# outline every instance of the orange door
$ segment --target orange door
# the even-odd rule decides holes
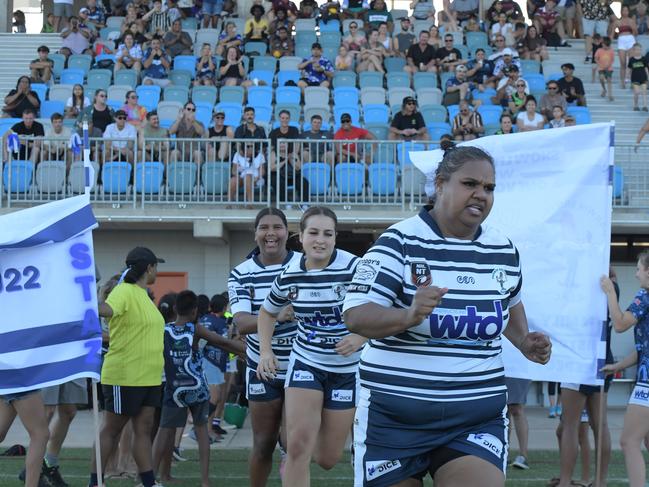
[[[185,272],[159,272],[157,275],[156,282],[150,287],[154,294],[156,303],[158,303],[161,297],[168,293],[173,292],[177,293],[188,288],[188,274]]]

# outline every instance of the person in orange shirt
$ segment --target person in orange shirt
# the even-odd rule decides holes
[[[607,87],[609,101],[613,101],[612,80],[613,70],[613,66],[615,58],[615,54],[611,46],[611,41],[610,37],[602,37],[602,45],[595,53],[595,59],[598,69],[600,83],[602,87],[601,97],[605,98],[607,95]]]

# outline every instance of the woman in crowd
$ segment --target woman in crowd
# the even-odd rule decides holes
[[[286,376],[286,401],[285,408],[287,420],[287,458],[283,478],[284,486],[310,486],[310,464],[312,459],[326,470],[333,468],[339,461],[353,421],[355,407],[356,379],[360,349],[365,342],[364,338],[348,331],[342,318],[342,304],[358,261],[357,257],[345,251],[335,248],[337,225],[336,214],[326,207],[310,207],[303,215],[300,222],[300,238],[304,251],[303,257],[290,263],[276,279],[260,310],[258,321],[260,353],[257,375],[259,380],[272,380],[278,372],[279,362],[272,348],[272,338],[279,315],[287,305],[291,305],[298,323],[298,332],[294,343]]]
[[[544,116],[536,112],[537,104],[535,97],[529,94],[525,100],[524,110],[520,110],[516,118],[518,131],[523,132],[543,129],[545,124],[545,120]]]
[[[245,80],[246,72],[241,53],[237,47],[228,47],[226,53],[226,57],[220,61],[218,76],[221,86],[235,86],[239,85],[245,87],[251,86],[253,84],[250,80]]]
[[[138,104],[138,96],[135,90],[131,90],[126,93],[125,102],[121,109],[127,114],[127,122],[136,127],[137,128],[145,121],[147,112],[146,108]]]
[[[122,282],[115,287],[104,302],[99,303],[99,315],[109,319],[109,349],[104,359],[101,374],[102,389],[105,400],[105,412],[100,434],[100,447],[102,466],[104,472],[108,457],[112,452],[125,425],[131,421],[134,428],[133,453],[143,487],[150,487],[156,485],[152,464],[152,428],[156,408],[160,406],[162,394],[161,383],[164,359],[163,349],[164,320],[146,290],[156,281],[158,263],[165,263],[148,248],[136,246],[126,257],[126,269]],[[89,486],[98,485],[96,458],[93,453]]]
[[[507,113],[503,113],[500,117],[500,127],[498,131],[496,131],[495,135],[499,135],[510,134],[514,133],[514,128],[513,119],[511,115]]]
[[[358,55],[367,42],[363,31],[358,28],[358,24],[355,22],[351,22],[349,25],[349,31],[348,35],[343,38],[343,45],[345,45],[349,52],[354,55]]]
[[[251,487],[265,486],[272,468],[272,455],[279,439],[284,403],[284,382],[290,353],[297,329],[292,308],[287,306],[278,314],[271,342],[273,351],[278,360],[275,377],[258,379],[256,372],[259,361],[260,348],[257,323],[260,308],[277,276],[292,262],[299,262],[302,254],[287,250],[288,228],[286,217],[281,210],[271,207],[262,209],[257,215],[254,226],[256,248],[248,258],[232,270],[228,282],[228,288],[234,325],[239,333],[246,336],[247,348],[246,394],[249,402],[253,435],[253,443],[249,459],[249,473]]]
[[[630,11],[628,5],[622,5],[620,18],[616,18],[613,22],[612,29],[618,31],[618,55],[620,66],[620,81],[622,89],[625,89],[626,84],[629,80],[630,70],[627,69],[628,57],[635,43],[635,35],[637,35],[637,28],[635,18],[630,15]]]
[[[359,56],[358,57],[358,63],[356,69],[358,73],[365,71],[379,71],[377,72],[385,73],[383,62],[387,52],[384,46],[379,41],[379,35],[378,30],[373,29],[369,36],[369,40],[366,46],[363,47]]]
[[[523,42],[524,49],[522,54],[524,59],[528,59],[540,61],[548,60],[549,56],[546,45],[547,45],[546,40],[539,36],[536,27],[533,25],[527,28],[527,32]]]
[[[118,48],[116,52],[116,58],[115,71],[122,69],[133,69],[139,73],[142,68],[142,61],[143,53],[140,44],[135,43],[134,34],[129,31],[125,33],[123,43]]]
[[[543,364],[549,361],[551,349],[550,339],[541,333],[529,332],[524,307],[521,300],[522,276],[518,251],[512,242],[497,230],[481,226],[493,207],[495,183],[494,161],[491,156],[477,147],[456,147],[446,141],[442,146],[445,153],[435,172],[435,192],[431,205],[424,207],[418,215],[396,224],[383,233],[359,264],[345,301],[344,318],[349,330],[371,339],[363,350],[359,372],[360,394],[354,430],[355,485],[421,487],[425,476],[431,474],[436,485],[454,485],[466,487],[504,486],[507,452],[506,390],[501,349],[503,335],[529,360]],[[454,327],[452,323],[465,323],[463,327]]]
[[[524,110],[528,95],[527,96],[526,89],[527,85],[523,79],[519,78],[515,83],[514,88],[509,98],[508,105],[509,110],[513,116],[517,116],[521,110]]]
[[[83,86],[79,84],[75,84],[73,87],[72,94],[68,99],[66,103],[65,110],[65,118],[74,118],[76,119],[83,110],[90,105],[90,100],[85,95]]]
[[[385,48],[386,52],[386,56],[391,56],[393,53],[393,41],[388,30],[388,26],[386,22],[382,22],[378,28],[378,42]]]
[[[18,78],[15,89],[12,89],[4,99],[5,105],[2,110],[4,117],[21,118],[24,110],[27,108],[32,108],[37,114],[40,107],[40,101],[37,93],[31,89],[31,82],[29,76],[22,76]]]
[[[429,30],[429,37],[428,44],[434,47],[436,49],[438,49],[444,45],[443,39],[440,35],[439,29],[436,25],[432,25]]]

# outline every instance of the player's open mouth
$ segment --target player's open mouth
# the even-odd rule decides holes
[[[480,205],[474,204],[475,205],[470,205],[466,207],[470,214],[477,216],[481,216],[484,212],[484,208]]]

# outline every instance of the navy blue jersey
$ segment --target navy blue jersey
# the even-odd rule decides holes
[[[627,310],[633,314],[637,321],[634,330],[635,347],[638,355],[637,368],[637,382],[645,384],[649,384],[649,293],[644,289],[640,289],[636,295],[633,301],[629,306]]]
[[[229,353],[220,348],[206,343],[202,349],[203,357],[213,365],[217,367],[225,374],[228,355]],[[199,324],[208,330],[226,338],[228,337],[228,328],[226,318],[209,313],[200,318]]]
[[[164,406],[179,407],[185,407],[208,400],[209,393],[206,379],[203,372],[202,361],[202,354],[193,348],[195,329],[193,322],[178,326],[174,323],[170,323],[165,326],[164,337],[164,357],[165,361],[164,368],[166,380],[163,403]]]

